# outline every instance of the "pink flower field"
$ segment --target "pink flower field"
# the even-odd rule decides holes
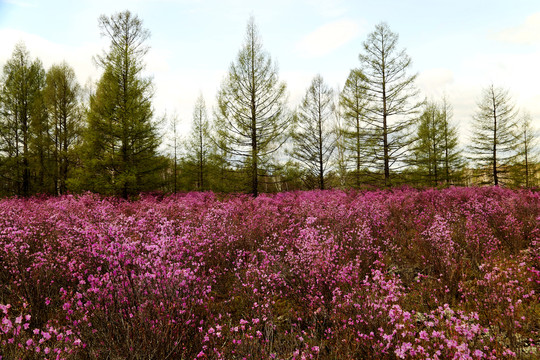
[[[494,188],[453,188],[444,190],[422,190],[403,189],[363,192],[327,191],[291,192],[257,197],[193,193],[162,197],[146,195],[132,202],[90,194],[55,198],[0,199],[0,358],[5,359],[524,359],[537,359],[540,355],[540,192]]]

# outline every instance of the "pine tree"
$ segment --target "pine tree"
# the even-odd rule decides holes
[[[125,198],[143,191],[159,187],[159,172],[165,165],[162,157],[158,157],[157,150],[160,143],[156,125],[153,121],[153,114],[151,100],[153,92],[151,79],[143,77],[144,64],[143,59],[148,51],[145,41],[150,37],[149,31],[143,28],[142,21],[127,10],[109,17],[102,15],[98,21],[103,35],[110,39],[111,43],[109,50],[97,58],[97,62],[104,71],[97,85],[96,93],[91,96],[86,136],[87,150],[86,166],[91,177],[90,186],[92,190],[120,195]]]
[[[228,74],[218,94],[218,107],[216,111],[216,127],[222,140],[219,144],[233,160],[238,160],[242,163],[237,169],[244,169],[249,177],[249,191],[253,196],[257,196],[259,192],[259,179],[264,173],[264,165],[269,163],[270,157],[283,145],[289,124],[288,119],[285,115],[286,87],[284,83],[279,82],[277,69],[272,63],[270,56],[263,49],[259,34],[252,17],[248,23],[245,42],[237,57],[236,61],[231,64]]]

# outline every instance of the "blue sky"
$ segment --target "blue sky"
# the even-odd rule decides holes
[[[100,37],[97,19],[102,14],[108,15],[128,9],[137,14],[152,34],[149,43],[151,50],[147,57],[147,72],[153,76],[156,89],[154,101],[156,114],[177,112],[184,132],[189,129],[194,100],[202,92],[210,109],[215,101],[215,95],[230,64],[235,58],[243,42],[246,24],[251,14],[255,17],[265,48],[279,66],[280,78],[288,84],[290,105],[294,108],[315,75],[320,73],[328,84],[337,88],[343,86],[349,71],[359,65],[358,55],[367,36],[378,22],[385,21],[400,36],[399,47],[406,48],[413,61],[412,73],[418,73],[417,85],[423,96],[437,99],[445,93],[454,107],[454,120],[459,124],[464,137],[482,88],[492,83],[509,89],[517,106],[530,111],[536,123],[540,122],[540,1],[536,0],[456,0],[452,1],[440,0],[275,0],[271,1],[243,0],[133,0],[129,1],[75,0],[60,1],[18,0],[0,0],[0,67],[10,57],[16,42],[24,41],[32,56],[41,58],[46,68],[64,59],[74,67],[81,84],[96,82],[100,74],[91,59],[108,46],[107,40]]]

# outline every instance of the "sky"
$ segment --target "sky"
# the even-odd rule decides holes
[[[383,20],[399,37],[398,48],[403,49],[413,59],[409,73],[418,75],[416,84],[423,98],[438,100],[445,94],[454,109],[453,121],[458,125],[462,138],[468,136],[470,123],[476,109],[482,89],[491,84],[508,89],[517,109],[530,111],[535,126],[540,129],[540,0],[269,0],[65,0],[0,0],[0,67],[10,58],[16,43],[23,41],[33,58],[39,57],[46,68],[65,60],[74,68],[81,85],[96,83],[102,71],[94,65],[93,58],[108,49],[109,42],[99,34],[98,17],[128,10],[137,15],[151,34],[148,43],[150,50],[146,57],[146,73],[153,78],[155,88],[154,107],[156,115],[175,114],[179,117],[181,133],[189,132],[195,100],[202,93],[211,114],[216,95],[231,63],[235,60],[244,40],[247,22],[252,15],[258,27],[264,48],[278,66],[280,79],[287,83],[290,108],[297,106],[314,76],[320,74],[327,84],[337,89],[343,87],[350,70],[359,66],[358,55],[367,36]]]

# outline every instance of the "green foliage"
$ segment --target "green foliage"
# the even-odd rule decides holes
[[[347,79],[343,90],[340,95],[340,103],[342,110],[343,123],[342,127],[343,145],[348,155],[347,159],[348,167],[352,170],[354,179],[353,186],[358,189],[361,185],[362,179],[362,172],[365,172],[365,167],[367,166],[369,154],[374,152],[373,150],[374,144],[370,144],[370,139],[365,128],[368,103],[366,92],[366,77],[359,68],[351,70]]]
[[[222,141],[220,145],[231,161],[237,164],[236,169],[245,169],[250,179],[249,192],[257,197],[259,190],[259,178],[263,175],[264,163],[268,164],[272,155],[279,149],[285,140],[284,135],[289,125],[288,119],[285,113],[286,88],[285,84],[279,81],[277,68],[273,65],[270,57],[263,49],[257,28],[252,17],[248,23],[245,42],[238,55],[236,61],[231,64],[229,72],[220,89],[217,97],[218,107],[216,113],[216,128]]]
[[[333,102],[333,92],[331,88],[325,84],[321,76],[317,75],[313,80],[304,97],[295,117],[295,125],[292,132],[293,148],[292,156],[301,162],[301,166],[305,171],[305,180],[309,187],[325,189],[325,175],[327,174],[331,158],[336,146],[336,136],[332,122],[334,118],[335,106]]]
[[[2,186],[1,192],[8,195],[18,195],[27,196],[33,193],[47,191],[46,177],[47,173],[48,157],[47,149],[48,143],[48,126],[42,94],[45,80],[45,73],[40,59],[32,60],[24,44],[18,43],[15,48],[11,57],[4,66],[1,80],[0,97],[0,162]]]
[[[91,96],[88,117],[88,128],[86,132],[86,156],[85,163],[89,189],[126,197],[156,188],[160,181],[158,173],[165,165],[158,156],[157,151],[159,144],[156,125],[152,122],[153,114],[151,103],[152,89],[151,79],[143,77],[144,64],[143,59],[149,48],[144,44],[150,33],[142,27],[142,21],[136,16],[126,11],[109,17],[101,16],[99,22],[103,34],[111,40],[110,49],[97,59],[104,72],[97,86],[96,93]]]
[[[365,91],[369,105],[366,109],[365,125],[364,129],[372,150],[371,165],[371,171],[384,170],[384,185],[391,185],[390,168],[398,169],[404,167],[404,162],[407,149],[410,142],[410,130],[414,122],[414,116],[421,104],[414,99],[418,93],[414,83],[417,75],[408,76],[407,71],[411,65],[411,60],[404,50],[397,50],[398,35],[390,30],[386,23],[381,23],[376,26],[374,31],[368,35],[368,39],[364,43],[364,52],[358,56],[362,65],[361,70],[365,77]]]
[[[455,184],[459,179],[460,170],[462,166],[461,156],[458,147],[458,143],[457,128],[451,124],[452,110],[445,98],[439,103],[431,101],[427,103],[421,116],[420,117],[417,129],[416,140],[413,147],[413,157],[412,162],[416,167],[421,183],[432,186],[436,186],[444,181],[446,185]]]
[[[80,145],[81,139],[83,111],[80,101],[81,95],[81,88],[76,79],[75,72],[66,62],[57,65],[53,65],[48,71],[46,75],[46,85],[44,89],[44,98],[49,120],[49,132],[52,161],[53,161],[51,178],[53,182],[53,192],[56,194],[65,194],[68,190],[68,184],[74,168],[77,164],[78,160],[78,155],[75,149]]]
[[[538,150],[539,138],[538,131],[533,127],[532,120],[530,113],[526,111],[518,118],[514,134],[516,141],[515,148],[516,154],[513,165],[510,170],[510,176],[513,186],[519,186],[532,187],[540,185],[539,184],[536,174],[538,174]]]
[[[210,124],[207,113],[205,102],[203,97],[201,94],[197,100],[194,107],[191,131],[187,144],[187,158],[190,163],[193,164],[193,173],[197,174],[196,187],[197,190],[204,190],[208,189],[208,165],[211,148],[212,146],[210,136]]]
[[[245,40],[219,90],[213,116],[209,115],[202,95],[195,104],[191,132],[184,143],[174,122],[172,152],[160,151],[160,137],[152,106],[153,82],[145,73],[145,57],[149,49],[146,43],[150,34],[136,15],[126,11],[98,19],[101,32],[110,42],[110,47],[94,60],[103,72],[92,90],[82,90],[71,67],[65,62],[52,66],[46,73],[40,60],[31,58],[23,43],[18,44],[4,66],[0,79],[0,196],[27,196],[40,193],[55,194],[90,191],[128,197],[147,191],[185,191],[248,192],[255,196],[260,193],[312,188],[364,188],[406,184],[417,186],[435,186],[487,184],[534,187],[539,185],[538,134],[530,114],[525,113],[519,119],[507,91],[492,85],[484,89],[475,116],[469,149],[472,166],[465,168],[460,150],[456,125],[452,124],[452,107],[447,101],[424,103],[417,101],[416,75],[408,75],[411,60],[404,50],[398,49],[398,36],[384,23],[378,24],[363,44],[359,67],[351,70],[343,88],[335,100],[333,90],[324,83],[320,75],[315,77],[295,115],[290,117],[286,104],[286,85],[279,80],[277,67],[264,49],[254,19],[248,22]]]

